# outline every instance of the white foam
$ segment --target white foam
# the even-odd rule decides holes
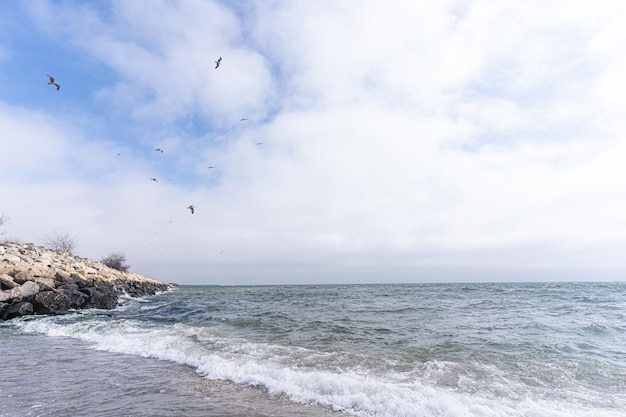
[[[312,356],[322,354],[315,352],[304,352],[302,348],[253,343],[242,339],[224,337],[210,328],[178,324],[166,327],[147,327],[145,322],[126,320],[92,320],[76,315],[22,321],[23,331],[75,338],[91,343],[97,349],[171,361],[193,367],[200,374],[211,379],[231,380],[235,383],[262,387],[271,394],[288,396],[295,401],[306,403],[314,402],[359,416],[378,417],[624,417],[624,413],[613,410],[602,410],[587,408],[583,405],[529,398],[519,400],[513,397],[503,398],[438,386],[427,378],[414,377],[411,381],[404,375],[389,373],[377,375],[363,368],[357,368],[340,371],[302,365],[300,359],[306,353]],[[432,368],[442,368],[447,364],[437,363]]]

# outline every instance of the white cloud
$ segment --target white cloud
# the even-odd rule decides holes
[[[438,2],[312,2],[263,2],[244,12],[216,2],[113,2],[100,9],[67,4],[53,11],[40,2],[34,15],[46,34],[111,69],[110,81],[96,88],[97,101],[111,113],[52,116],[37,110],[1,106],[2,128],[28,147],[11,146],[13,156],[0,155],[1,173],[14,172],[2,184],[12,201],[0,208],[12,218],[12,227],[29,237],[51,225],[78,229],[84,254],[97,257],[115,250],[125,250],[134,269],[162,279],[201,282],[258,282],[254,275],[277,282],[327,280],[316,273],[347,281],[380,277],[380,271],[393,270],[398,279],[416,279],[420,271],[472,268],[475,280],[492,268],[510,271],[543,268],[550,270],[625,269],[619,251],[626,245],[624,143],[620,109],[624,107],[624,60],[616,47],[624,42],[624,7],[609,1],[588,6],[586,2],[496,2],[478,0]],[[91,132],[111,118],[124,138],[138,131],[136,142],[124,143],[109,132]],[[45,171],[55,172],[51,181],[36,180]],[[32,194],[47,203],[42,206],[32,205]],[[167,149],[162,156],[152,152],[154,145]],[[191,203],[198,209],[193,216],[184,208]],[[222,66],[216,70],[213,61],[222,55]]]

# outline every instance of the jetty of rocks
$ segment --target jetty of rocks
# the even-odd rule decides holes
[[[0,244],[0,321],[27,315],[51,315],[64,314],[71,310],[88,308],[109,309],[115,308],[121,295],[136,297],[151,295],[168,290],[172,285],[129,272],[123,272],[109,267],[100,262],[30,244],[25,244],[8,242]]]

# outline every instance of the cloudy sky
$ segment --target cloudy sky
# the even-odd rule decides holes
[[[626,1],[542,0],[513,1],[473,0],[307,0],[215,1],[211,0],[29,1],[0,1],[0,213],[11,220],[2,228],[5,238],[40,244],[50,235],[67,232],[77,238],[76,254],[97,260],[113,252],[124,252],[135,273],[183,284],[238,284],[578,280],[624,280],[626,272]],[[48,85],[47,73],[55,77],[61,88]]]

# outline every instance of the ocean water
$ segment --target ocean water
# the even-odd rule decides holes
[[[115,311],[89,310],[56,317],[36,317],[0,323],[0,416],[265,416],[472,417],[476,416],[587,417],[626,416],[626,283],[493,283],[485,284],[462,284],[178,287],[169,292],[143,299],[127,300]]]

